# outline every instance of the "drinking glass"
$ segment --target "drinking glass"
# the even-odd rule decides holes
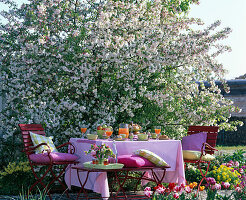
[[[81,128],[82,138],[84,138],[84,134],[86,133],[87,129],[88,128],[83,128],[85,127]]]
[[[154,129],[156,134],[160,134],[161,130],[161,126],[155,126]]]
[[[110,137],[112,135],[113,131],[113,129],[111,128],[105,128],[105,131],[108,137]]]
[[[128,138],[129,134],[129,129],[128,124],[125,124],[123,123],[119,125],[119,132],[118,130],[119,135],[122,134],[126,134],[126,138]]]

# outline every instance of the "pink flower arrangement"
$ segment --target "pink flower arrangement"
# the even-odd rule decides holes
[[[85,151],[85,155],[86,154],[92,153],[91,154],[94,158],[101,159],[108,159],[108,157],[110,157],[115,158],[115,154],[113,153],[112,149],[108,146],[104,144],[97,146],[99,145],[93,144],[91,145],[91,149],[87,151]]]

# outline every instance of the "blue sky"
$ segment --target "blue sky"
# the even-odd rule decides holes
[[[219,62],[223,63],[224,68],[229,71],[225,78],[228,79],[232,79],[241,75],[246,74],[246,0],[200,0],[200,5],[192,5],[190,10],[189,16],[201,18],[205,22],[205,26],[210,24],[217,20],[221,20],[222,23],[221,28],[228,27],[232,28],[232,32],[228,38],[223,41],[223,43],[228,45],[232,47],[232,52],[225,53],[217,58]],[[26,0],[16,0],[20,5],[22,2],[26,2]],[[3,9],[2,4],[0,4],[1,9]]]

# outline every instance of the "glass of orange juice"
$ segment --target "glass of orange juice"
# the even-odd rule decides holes
[[[106,135],[109,137],[112,135],[113,131],[113,129],[111,128],[105,128]]]
[[[156,134],[160,134],[161,130],[161,126],[155,126],[154,129]]]
[[[84,134],[86,133],[87,129],[88,128],[83,128],[85,127],[81,128],[82,138],[84,138]]]
[[[125,124],[123,123],[119,125],[119,129],[118,133],[119,135],[122,134],[126,134],[126,138],[128,138],[129,134],[129,129],[128,124]]]

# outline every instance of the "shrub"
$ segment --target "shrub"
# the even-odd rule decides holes
[[[198,170],[195,166],[191,165],[188,165],[188,166],[185,171],[185,175],[187,183],[188,182],[197,182],[199,183],[202,178],[202,176],[199,169]],[[202,169],[202,172],[205,173],[205,170]]]
[[[35,180],[30,167],[29,162],[10,162],[7,167],[4,167],[4,170],[0,172],[0,194],[4,194],[6,195],[11,194],[11,195],[15,194],[19,194],[20,192],[24,190],[28,190],[28,187],[33,184]]]
[[[237,161],[239,163],[239,167],[243,166],[244,164],[245,166],[246,160],[246,159],[244,155],[246,152],[245,150],[239,149],[241,150],[236,150],[232,155],[230,154],[226,154],[221,156],[217,156],[216,159],[221,163],[227,163],[231,161],[235,161],[233,162]]]
[[[215,169],[210,172],[209,172],[208,176],[215,178],[216,182],[223,184],[221,183],[223,182],[227,182],[231,184],[236,185],[240,183],[240,179],[239,177],[241,176],[239,172],[233,168],[225,166],[226,165],[220,165],[220,167],[219,168],[215,167],[213,168]]]

